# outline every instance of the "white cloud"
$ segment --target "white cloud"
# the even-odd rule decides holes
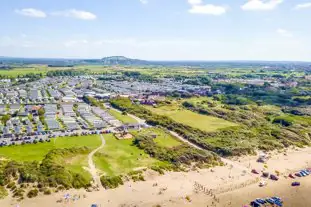
[[[248,0],[248,2],[241,6],[242,9],[248,11],[265,11],[274,10],[279,4],[283,3],[284,0]]]
[[[311,2],[307,2],[309,3],[304,3],[296,5],[295,8],[296,9],[298,10],[303,9],[311,8]]]
[[[148,0],[138,0],[143,4],[148,4]]]
[[[226,13],[227,11],[227,7],[214,5],[212,4],[203,4],[203,1],[201,0],[188,0],[188,4],[189,3],[191,7],[188,11],[189,13],[196,14],[200,14],[217,15],[221,15]]]
[[[191,5],[199,5],[203,3],[202,0],[188,0],[188,3]]]
[[[18,14],[25,16],[37,18],[43,18],[47,17],[46,13],[43,11],[32,8],[25,8],[23,9],[17,9],[14,11]]]
[[[284,37],[293,37],[293,34],[290,32],[284,29],[280,28],[279,29],[278,28],[276,32],[280,35]]]
[[[96,15],[90,12],[86,11],[79,10],[73,9],[69,9],[71,10],[60,11],[52,12],[51,15],[57,16],[61,16],[73,18],[85,20],[94,20],[98,17]]]

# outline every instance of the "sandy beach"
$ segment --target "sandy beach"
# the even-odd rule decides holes
[[[247,204],[252,200],[256,198],[264,198],[270,196],[278,196],[284,199],[284,206],[311,206],[311,198],[310,194],[311,184],[311,176],[296,179],[301,182],[301,187],[291,187],[291,183],[293,179],[285,177],[288,173],[311,166],[311,147],[297,150],[289,150],[285,153],[272,153],[271,158],[267,162],[265,171],[273,173],[277,170],[281,173],[279,182],[266,179],[267,186],[263,187],[258,187],[259,181],[263,180],[260,175],[250,174],[251,169],[263,170],[265,164],[256,162],[258,156],[252,156],[233,159],[234,162],[249,169],[249,172],[244,172],[239,168],[229,165],[196,171],[186,172],[169,172],[162,176],[157,175],[155,172],[148,171],[145,177],[148,181],[140,182],[127,182],[125,185],[113,190],[104,190],[88,193],[83,190],[74,190],[66,191],[47,196],[39,196],[33,199],[26,199],[20,202],[8,197],[0,202],[0,206],[6,207],[19,205],[21,207],[31,207],[35,206],[56,207],[74,206],[79,207],[88,207],[92,204],[98,204],[102,206],[171,206],[217,206],[221,207],[228,206],[241,206]],[[63,198],[67,192],[72,196],[81,197],[78,200],[58,203],[57,201]]]

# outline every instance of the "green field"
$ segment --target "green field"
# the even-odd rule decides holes
[[[199,114],[182,108],[178,108],[178,106],[174,105],[170,106],[163,106],[156,108],[149,106],[144,106],[148,109],[157,114],[161,115],[165,115],[171,118],[175,121],[201,130],[209,132],[224,128],[233,126],[237,126],[237,124],[218,118],[210,116],[204,115]]]
[[[93,135],[91,136],[68,137],[52,139],[51,142],[39,143],[35,144],[21,145],[5,147],[0,148],[0,156],[5,158],[17,161],[41,161],[48,152],[53,149],[60,149],[78,147],[83,147],[85,146],[93,149],[101,145],[101,141],[99,135]]]
[[[131,117],[127,115],[124,115],[116,111],[117,110],[110,109],[109,112],[110,114],[120,121],[125,124],[128,124],[137,123],[137,121]]]
[[[5,70],[0,70],[0,74],[6,76],[13,77],[17,77],[19,75],[24,75],[32,73],[35,74],[40,74],[38,73],[46,74],[47,70],[42,68],[17,68],[19,69]]]
[[[153,135],[157,137],[154,140],[154,142],[158,145],[162,147],[171,148],[181,145],[182,143],[170,134],[169,133],[164,131],[164,129],[158,128],[148,128],[140,131],[130,132],[134,135]]]
[[[96,153],[94,157],[94,161],[96,165],[96,168],[101,170],[104,175],[112,176],[127,173],[142,167],[150,167],[156,165],[163,165],[167,164],[152,158],[143,151],[132,145],[132,139],[124,140],[118,140],[112,135],[110,134],[105,136],[106,143],[104,147],[100,152]]]

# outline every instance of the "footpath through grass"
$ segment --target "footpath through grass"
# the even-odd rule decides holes
[[[174,106],[163,106],[156,108],[149,106],[144,106],[148,109],[157,114],[161,115],[165,115],[171,118],[175,121],[207,132],[211,132],[220,129],[233,126],[237,126],[237,124],[230,122],[226,120],[210,116],[204,115],[199,114],[185,109],[177,107],[179,106],[172,105]]]
[[[108,134],[104,136],[106,143],[104,148],[99,151],[93,158],[97,169],[100,169],[105,175],[110,176],[114,176],[128,173],[134,170],[145,167],[157,166],[162,165],[168,165],[165,163],[152,158],[143,151],[138,148],[132,144],[133,139],[123,140],[117,140],[112,134]]]
[[[59,149],[79,147],[87,147],[91,149],[95,149],[96,147],[100,146],[101,142],[100,136],[96,135],[91,135],[89,136],[67,137],[63,137],[59,138],[51,139],[51,142],[33,144],[10,146],[0,148],[0,156],[11,160],[20,161],[41,161],[48,152],[53,149]]]

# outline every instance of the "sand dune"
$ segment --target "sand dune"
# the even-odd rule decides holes
[[[19,203],[10,198],[0,201],[0,206],[13,206],[18,204],[22,207],[31,207],[35,206],[54,207],[69,206],[84,207],[91,206],[91,204],[101,204],[101,206],[154,206],[158,205],[163,206],[217,206],[221,207],[228,206],[241,206],[258,197],[264,197],[276,195],[283,198],[285,202],[285,206],[311,206],[311,198],[310,194],[311,184],[311,177],[299,178],[303,186],[296,188],[290,186],[292,179],[282,176],[278,182],[267,180],[268,185],[262,188],[258,187],[258,181],[262,179],[259,175],[254,175],[240,171],[242,170],[228,165],[226,166],[192,172],[169,172],[162,176],[155,175],[154,171],[146,175],[148,181],[135,183],[129,182],[123,186],[113,190],[102,190],[97,192],[87,193],[82,190],[74,190],[68,191],[72,195],[80,195],[80,199],[76,201],[57,203],[67,191],[63,192],[48,196],[42,196],[32,199],[26,199]],[[308,167],[311,161],[311,148],[306,148],[298,151],[293,150],[285,154],[274,154],[271,159],[266,163],[268,167],[267,171],[272,172],[276,170],[286,176],[289,172]],[[250,170],[254,168],[261,170],[264,166],[264,164],[256,162],[256,157],[244,157],[236,161]],[[87,198],[82,198],[84,194]]]

